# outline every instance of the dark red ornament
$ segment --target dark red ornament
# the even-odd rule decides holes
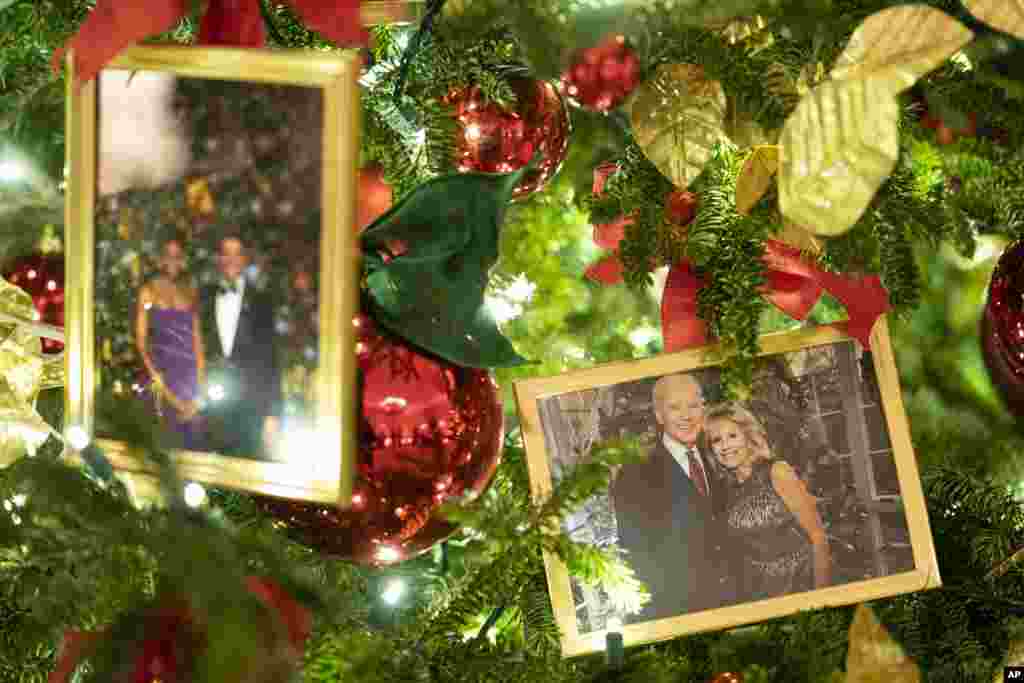
[[[709,683],[743,683],[743,678],[741,674],[733,672],[723,672],[710,679]]]
[[[3,275],[5,279],[22,289],[31,296],[42,322],[59,327],[64,327],[64,260],[62,255],[35,254],[15,261]],[[43,338],[42,346],[44,353],[54,353],[62,351],[64,345],[57,341]]]
[[[956,141],[956,132],[952,129],[948,127],[943,123],[940,123],[936,130],[936,140],[938,144],[943,146],[951,144]]]
[[[567,97],[584,107],[601,112],[606,112],[620,105],[640,83],[640,62],[634,51],[628,46],[623,36],[613,36],[596,46],[578,51],[574,54],[567,69],[561,78],[560,89]]]
[[[517,72],[510,72],[506,79],[517,99],[514,109],[508,110],[484,99],[477,86],[451,93],[444,100],[453,107],[457,123],[455,143],[457,171],[463,172],[508,173],[526,166],[539,152],[540,156],[536,167],[527,174],[513,192],[513,199],[519,199],[540,189],[556,174],[567,155],[571,126],[567,108],[556,88],[546,81],[536,80]]]
[[[686,226],[693,220],[696,214],[699,203],[698,195],[685,191],[674,191],[667,196],[665,208],[666,218],[669,222],[679,226]]]
[[[122,672],[114,679],[115,683],[186,683],[192,680],[196,661],[207,648],[207,627],[213,614],[199,619],[185,599],[176,597],[167,599],[145,612],[131,618],[130,630],[137,635],[134,648],[117,652],[124,658]],[[243,671],[238,679],[251,683],[278,683],[292,679],[297,663],[301,660],[306,642],[312,631],[313,617],[309,610],[297,601],[274,580],[250,575],[246,579],[245,588],[267,608],[268,621],[262,642],[253,644],[253,655],[247,663],[251,670]],[[110,636],[113,629],[108,627],[93,632],[66,631],[56,666],[49,679],[50,683],[66,683],[78,667],[82,658],[90,653],[97,644]],[[113,630],[125,631],[123,624]],[[268,620],[277,620],[277,628]]]
[[[391,186],[384,181],[383,168],[378,164],[371,164],[359,170],[358,177],[357,218],[357,229],[362,230],[373,222],[390,208],[393,202],[393,192]]]
[[[452,534],[457,529],[437,515],[439,506],[468,494],[480,494],[491,480],[499,462],[503,438],[503,412],[497,388],[487,371],[459,367],[424,353],[395,338],[380,332],[365,315],[356,320],[358,331],[357,355],[361,374],[361,423],[356,481],[350,510],[268,498],[257,498],[262,509],[289,529],[298,540],[324,553],[371,565],[391,564],[411,558]]]
[[[1018,241],[1011,245],[999,259],[989,286],[988,300],[981,317],[981,339],[983,354],[991,379],[1005,400],[1011,412],[1020,417],[1024,417],[1024,241]]]

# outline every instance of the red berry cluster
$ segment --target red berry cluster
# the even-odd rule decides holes
[[[936,131],[936,141],[941,145],[948,145],[953,143],[959,137],[975,137],[977,134],[977,116],[973,113],[968,114],[968,122],[965,127],[955,129],[947,126],[945,122],[929,113],[925,113],[922,117],[921,122],[924,127]]]
[[[608,111],[620,105],[640,83],[640,62],[634,51],[627,45],[624,36],[615,36],[594,47],[580,50],[574,55],[568,68],[561,78],[561,90],[565,95],[586,108],[602,112]]]

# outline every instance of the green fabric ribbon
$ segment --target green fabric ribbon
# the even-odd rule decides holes
[[[484,300],[489,270],[497,262],[500,230],[513,189],[529,167],[510,174],[458,174],[434,179],[420,186],[374,222],[361,235],[371,315],[378,324],[415,345],[456,364],[476,368],[510,367],[526,363],[500,331]]]

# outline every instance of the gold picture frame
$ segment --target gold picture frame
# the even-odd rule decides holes
[[[813,391],[799,416],[801,424],[827,420],[830,429],[821,433],[843,473],[847,457],[858,504],[865,510],[865,550],[860,558],[869,571],[862,577],[849,568],[843,577],[837,576],[834,555],[831,583],[809,590],[742,602],[742,593],[734,593],[733,602],[648,620],[624,618],[612,599],[594,587],[585,587],[570,576],[566,567],[555,555],[545,554],[546,571],[555,618],[561,630],[563,655],[570,657],[605,650],[607,633],[620,631],[626,646],[662,641],[683,635],[748,624],[800,611],[862,602],[941,585],[922,489],[910,439],[885,317],[872,330],[870,355],[846,335],[827,327],[763,336],[761,342],[764,367],[784,368],[804,391]],[[640,433],[662,421],[652,391],[653,379],[679,373],[700,376],[705,398],[724,351],[715,345],[637,361],[609,364],[548,378],[521,380],[515,386],[533,496],[541,501],[550,495],[557,473],[586,455],[588,444],[611,436]],[[577,540],[618,545],[620,520],[610,492],[565,524]],[[847,452],[835,451],[835,440],[845,441]],[[614,533],[603,526],[613,519]],[[767,373],[764,382],[776,381]]]
[[[313,91],[323,130],[308,133],[311,147],[319,149],[319,196],[309,200],[320,202],[319,245],[309,247],[315,275],[323,284],[309,296],[317,333],[315,369],[307,373],[305,386],[313,407],[305,439],[305,460],[264,461],[197,450],[176,450],[171,456],[183,480],[284,498],[348,507],[353,483],[357,428],[355,334],[353,320],[358,311],[360,263],[355,211],[360,118],[358,80],[361,64],[356,52],[291,51],[171,46],[135,46],[122,51],[92,82],[76,84],[70,54],[68,59],[67,122],[67,187],[65,251],[68,277],[65,308],[67,342],[65,431],[77,426],[100,445],[113,466],[145,500],[153,496],[156,469],[135,448],[112,435],[96,434],[94,415],[102,365],[98,356],[94,310],[97,278],[110,276],[96,272],[96,221],[98,200],[100,127],[98,84],[111,69],[127,72],[128,83],[140,73],[174,77],[174,83],[195,80],[197,88],[208,87],[212,81],[249,84],[254,88],[294,87],[295,92]]]

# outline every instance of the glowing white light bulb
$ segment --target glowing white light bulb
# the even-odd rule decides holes
[[[208,394],[211,401],[219,401],[225,398],[226,392],[222,384],[217,383],[209,385]]]
[[[658,336],[658,331],[652,327],[643,327],[635,330],[629,334],[629,339],[631,344],[638,348],[646,348],[648,344]]]
[[[481,130],[479,124],[471,124],[466,127],[466,138],[471,141],[478,141],[481,137]]]
[[[89,435],[87,433],[82,427],[76,425],[71,427],[67,430],[66,437],[67,441],[73,449],[81,451],[86,448],[90,441]]]
[[[405,591],[405,585],[403,581],[399,579],[395,579],[390,581],[381,595],[382,600],[389,605],[396,605],[401,598]]]
[[[382,546],[377,550],[376,555],[377,559],[382,562],[393,562],[399,559],[401,556],[400,552],[395,548],[390,546]]]
[[[24,506],[27,501],[27,496],[24,494],[17,494],[12,497],[12,501],[14,505],[20,508]]]
[[[0,181],[7,182],[13,182],[23,178],[25,174],[24,168],[18,162],[7,160],[9,161],[0,162]]]
[[[206,492],[203,486],[195,482],[189,482],[184,488],[184,498],[185,502],[189,507],[196,508],[200,507],[206,501]]]

